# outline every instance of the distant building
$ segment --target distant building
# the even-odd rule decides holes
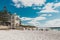
[[[37,27],[28,25],[20,25],[20,28],[24,28],[26,30],[36,30]]]

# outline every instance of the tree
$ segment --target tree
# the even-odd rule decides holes
[[[8,21],[10,15],[7,10],[5,6],[4,9],[2,13],[2,18],[4,22]],[[3,16],[3,14],[4,14],[4,15]]]

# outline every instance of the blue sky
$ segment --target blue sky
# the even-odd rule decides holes
[[[12,13],[13,15],[15,13],[20,16],[21,20],[23,25],[31,25],[39,27],[60,27],[60,0],[0,0],[0,11],[3,10],[3,7],[6,6],[8,11]]]

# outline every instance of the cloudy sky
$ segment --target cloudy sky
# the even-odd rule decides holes
[[[25,25],[31,25],[39,27],[60,27],[60,0],[0,0],[0,11],[3,10],[3,7],[6,6],[8,11],[12,13],[12,14],[15,13],[20,16],[22,24]]]

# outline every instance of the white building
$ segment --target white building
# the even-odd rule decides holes
[[[11,15],[11,28],[15,28],[20,26],[20,17],[17,15],[15,14],[17,13]]]

